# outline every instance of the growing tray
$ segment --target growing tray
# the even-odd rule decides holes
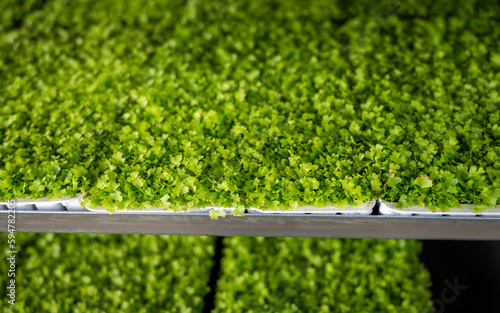
[[[478,217],[495,217],[500,218],[500,206],[496,207],[488,207],[485,211],[477,212],[474,211],[474,205],[468,204],[462,204],[462,208],[450,208],[447,212],[438,211],[434,212],[424,207],[419,207],[415,206],[403,208],[402,209],[396,208],[396,203],[392,202],[387,202],[379,201],[380,203],[379,211],[381,215],[393,215],[416,216],[440,216],[444,217],[451,216]]]
[[[81,212],[85,211],[92,212],[105,212],[109,213],[107,209],[103,207],[98,207],[90,209],[85,207],[80,204],[81,197],[71,198],[66,198],[53,199],[43,198],[34,200],[28,199],[14,199],[15,206],[17,211],[60,211]],[[304,206],[288,210],[262,210],[251,208],[245,211],[254,213],[271,214],[299,213],[310,214],[330,214],[341,215],[345,214],[352,215],[371,215],[378,201],[374,199],[368,202],[365,202],[357,206],[351,205],[346,205],[342,207],[331,205],[323,207],[308,206]],[[156,208],[146,209],[122,210],[113,212],[114,213],[137,214],[156,213],[154,214],[189,213],[199,212],[198,213],[208,212],[213,209],[222,210],[230,214],[233,208],[217,207],[206,207],[202,208],[195,208],[188,211],[175,211]],[[0,209],[7,210],[7,202],[0,202]]]

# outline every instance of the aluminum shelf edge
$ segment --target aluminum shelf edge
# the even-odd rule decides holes
[[[209,216],[210,208],[195,210],[187,212],[144,210],[116,211],[111,214],[107,211],[91,210],[80,206],[78,199],[59,199],[55,200],[38,201],[27,200],[15,202],[15,228],[19,232],[108,233],[203,235],[321,237],[444,239],[486,240],[500,240],[500,215],[457,215],[441,216],[446,213],[414,215],[415,213],[396,214],[385,209],[390,208],[387,204],[373,201],[359,208],[366,211],[361,214],[353,214],[348,210],[333,210],[313,211],[301,210],[271,211],[247,210],[244,217],[234,217],[229,214],[225,217],[212,221]],[[0,231],[7,231],[8,211],[6,203],[0,203]],[[369,209],[366,205],[376,206]]]
[[[256,212],[249,212],[243,217],[226,216],[217,220],[211,220],[208,212],[175,212],[167,214],[154,212],[140,214],[121,212],[114,213],[89,211],[81,212],[59,211],[17,211],[15,226],[17,232],[58,232],[75,233],[160,234],[246,236],[281,236],[304,237],[383,238],[445,239],[488,240],[500,240],[500,219],[491,217],[394,216],[374,215],[367,216],[361,215],[311,214],[297,213],[267,214]],[[0,213],[0,231],[7,231],[7,211],[3,209]]]

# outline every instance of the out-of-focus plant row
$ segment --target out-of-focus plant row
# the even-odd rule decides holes
[[[0,302],[4,312],[208,312],[213,307],[212,313],[229,312],[400,312],[416,313],[431,312],[430,275],[419,261],[420,243],[413,240],[399,240],[237,237],[224,239],[220,272],[211,295],[209,286],[214,264],[214,239],[210,237],[131,235],[48,234],[16,233],[16,306],[8,304],[9,297],[2,297]],[[0,264],[0,271],[6,275],[0,276],[0,287],[5,291],[10,283],[6,274],[10,265],[5,259]],[[1,234],[0,239],[6,242],[7,234]]]

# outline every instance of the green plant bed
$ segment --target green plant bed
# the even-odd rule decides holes
[[[212,237],[130,235],[59,234],[16,233],[16,296],[15,307],[6,302],[11,299],[4,295],[0,301],[4,312],[183,312],[201,312],[204,306],[204,297],[209,291],[208,283],[213,262],[214,242]],[[1,272],[6,274],[0,279],[0,286],[7,291],[8,282],[7,274],[9,263],[4,259],[8,256],[4,253],[0,265]],[[7,234],[0,234],[1,241],[7,243]]]
[[[335,239],[300,238],[226,237],[222,263],[222,272],[217,287],[215,312],[377,312],[412,312],[417,313],[432,312],[431,292],[427,289],[430,285],[430,275],[417,258],[422,246],[419,242],[412,240]]]
[[[74,196],[83,191],[87,207],[103,206],[111,210],[156,207],[176,210],[209,206],[235,207],[234,215],[241,215],[244,208],[287,209],[303,205],[358,204],[374,199],[444,210],[465,203],[475,204],[478,211],[500,203],[500,26],[497,0],[465,0],[458,6],[452,0],[426,1],[248,1],[104,0],[72,1],[48,0],[43,7],[31,1],[8,1],[0,27],[0,199]]]

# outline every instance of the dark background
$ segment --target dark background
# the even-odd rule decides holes
[[[433,285],[431,289],[435,306],[436,313],[453,313],[457,312],[476,313],[500,313],[500,241],[459,241],[425,240],[423,246],[422,260],[430,272]],[[453,292],[448,286],[457,284],[461,286]]]

